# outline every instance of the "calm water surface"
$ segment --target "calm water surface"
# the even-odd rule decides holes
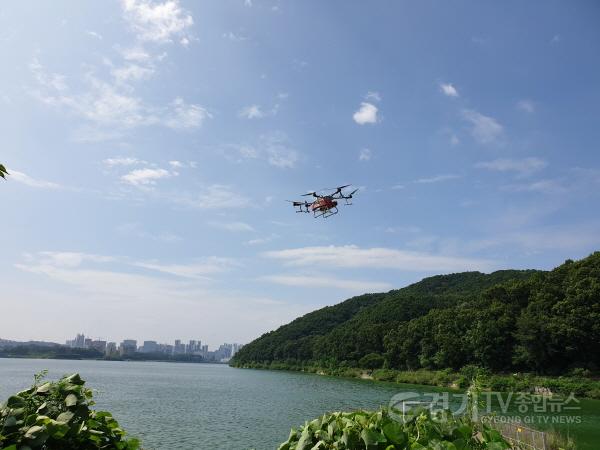
[[[292,372],[233,369],[225,365],[145,362],[76,361],[20,359],[0,359],[0,401],[31,384],[33,374],[47,368],[51,379],[69,373],[78,372],[96,392],[97,409],[110,410],[120,423],[131,435],[141,438],[145,449],[273,449],[287,438],[291,426],[297,426],[327,411],[377,407],[387,405],[393,395],[403,391],[416,391],[431,392],[432,388],[344,379]],[[583,423],[569,428],[578,437],[583,449],[600,449],[600,401],[587,401],[580,403]]]

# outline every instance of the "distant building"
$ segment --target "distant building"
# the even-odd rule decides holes
[[[243,346],[243,344],[240,344],[234,343],[232,348],[232,352],[231,357],[233,357]]]
[[[201,355],[202,353],[202,347],[201,340],[190,340],[189,343],[186,348],[186,353],[194,355]]]
[[[186,345],[181,342],[181,340],[175,340],[175,344],[173,350],[173,354],[185,354],[186,350]]]
[[[106,346],[105,355],[111,357],[111,356],[115,356],[118,354],[116,342],[108,342]]]
[[[225,362],[229,360],[230,359],[232,355],[233,346],[234,345],[225,343],[225,344],[220,345],[218,349],[214,352],[214,359],[217,361]]]
[[[137,351],[137,340],[127,339],[123,341],[122,341],[119,348],[119,352],[121,356],[122,356],[134,353]]]
[[[160,344],[159,347],[159,351],[167,355],[172,355],[174,351],[174,347],[173,345],[165,344]]]
[[[85,348],[85,338],[84,334],[77,334],[77,335],[74,341],[74,345],[72,345],[76,348]]]
[[[155,341],[144,341],[142,346],[138,349],[139,352],[144,353],[155,353],[159,352],[159,344]]]
[[[86,340],[84,335],[82,334],[77,334],[75,339],[65,341],[65,345],[72,348],[85,348],[85,344]]]
[[[82,348],[93,349],[110,357],[130,355],[136,352],[150,354],[179,355],[201,356],[206,361],[228,362],[244,345],[235,343],[231,344],[227,343],[221,344],[215,351],[209,351],[208,345],[203,345],[201,339],[193,340],[189,340],[187,344],[180,339],[175,340],[174,345],[166,344],[161,344],[153,340],[147,340],[139,347],[137,347],[137,341],[133,339],[125,339],[118,345],[114,342],[108,342],[104,340],[87,338],[83,333],[77,335],[73,340],[66,340],[65,345],[74,348]]]
[[[104,354],[106,351],[107,346],[107,342],[103,340],[94,340],[89,343],[88,348],[97,350],[98,351]]]

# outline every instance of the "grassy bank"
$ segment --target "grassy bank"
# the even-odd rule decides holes
[[[492,374],[474,366],[467,366],[457,372],[449,369],[435,371],[422,369],[414,371],[405,371],[386,369],[367,370],[358,368],[339,367],[333,368],[327,368],[314,365],[296,365],[279,362],[273,362],[269,364],[256,363],[233,366],[241,368],[247,368],[300,371],[325,375],[381,381],[461,389],[467,388],[474,376],[478,375],[484,390],[503,392],[510,392],[551,393],[566,396],[572,393],[581,398],[600,399],[600,380],[591,378],[575,370],[570,376],[551,377],[525,373],[511,374]]]

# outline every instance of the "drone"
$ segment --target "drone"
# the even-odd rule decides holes
[[[321,195],[315,191],[304,194],[301,196],[311,196],[315,199],[311,202],[307,201],[296,201],[286,200],[291,203],[292,203],[295,208],[297,213],[313,213],[314,218],[322,217],[327,218],[338,213],[338,200],[345,200],[345,205],[352,205],[352,201],[353,195],[359,190],[356,189],[346,195],[342,190],[352,185],[346,185],[335,188],[327,188],[321,191],[333,191],[332,193]]]

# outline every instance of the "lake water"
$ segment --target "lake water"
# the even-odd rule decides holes
[[[185,364],[154,362],[129,362],[11,359],[0,359],[0,401],[4,401],[9,395],[30,386],[34,373],[48,368],[50,380],[77,371],[87,382],[87,386],[95,390],[96,408],[110,411],[130,434],[141,439],[145,449],[273,449],[287,438],[290,429],[327,411],[373,408],[388,404],[393,395],[406,391],[432,392],[432,388],[329,377],[293,372],[236,369],[216,364]],[[581,448],[587,450],[600,448],[600,401],[582,400],[579,405],[583,423],[569,426],[563,424],[562,429],[576,435]]]

